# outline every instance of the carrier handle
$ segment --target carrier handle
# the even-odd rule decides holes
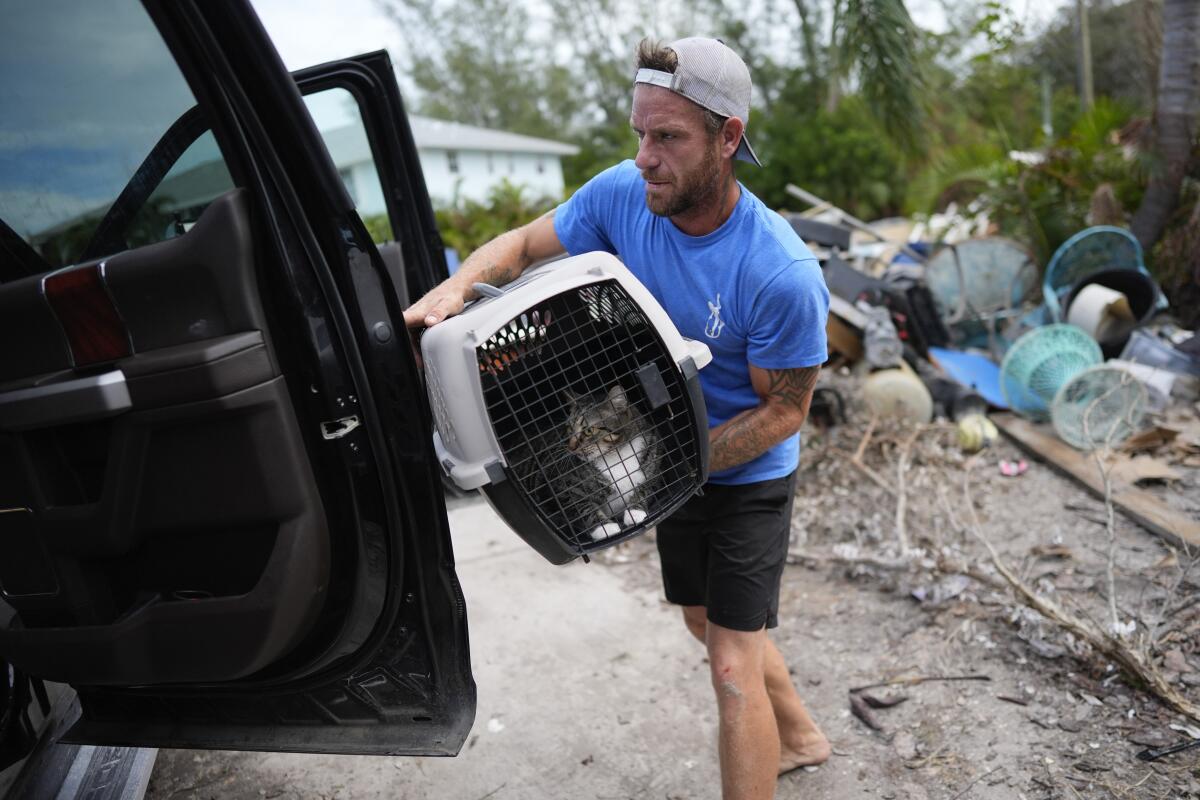
[[[500,297],[505,294],[505,290],[494,286],[490,284],[481,282],[476,282],[472,284],[472,289],[478,293],[481,297],[492,298]]]

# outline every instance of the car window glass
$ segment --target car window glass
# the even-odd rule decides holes
[[[49,269],[80,260],[104,216],[161,137],[182,114],[195,105],[195,99],[143,6],[136,0],[42,0],[36,3],[8,3],[0,33],[0,180],[0,218],[41,255]],[[182,158],[171,173],[148,205],[140,210],[125,238],[128,246],[146,244],[181,232],[206,202],[233,185],[222,163],[207,173],[186,174],[188,167]],[[204,160],[221,161],[211,134],[184,154],[193,168]]]
[[[382,186],[358,103],[350,92],[341,88],[332,88],[306,95],[304,99],[348,192],[373,239],[378,245],[395,239],[388,214]]]
[[[185,232],[190,229],[204,209],[217,197],[233,188],[234,184],[211,131],[205,131],[184,151],[136,214],[127,237],[129,247],[152,243]]]

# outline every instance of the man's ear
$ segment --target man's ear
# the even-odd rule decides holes
[[[723,158],[732,158],[738,149],[746,127],[740,118],[731,116],[726,119],[719,134],[721,141],[721,154]]]

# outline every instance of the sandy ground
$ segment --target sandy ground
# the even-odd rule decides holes
[[[783,581],[781,626],[774,634],[802,693],[835,745],[832,761],[813,772],[795,772],[780,780],[776,797],[913,799],[1200,798],[1200,758],[1195,751],[1145,766],[1133,758],[1145,743],[1177,741],[1182,735],[1167,726],[1184,721],[1127,686],[1102,664],[1074,658],[1071,643],[1048,633],[1043,640],[1006,598],[994,592],[832,564],[826,557],[838,543],[865,547],[889,535],[893,502],[848,485],[827,454],[806,456],[796,513],[795,548],[813,556],[788,567]],[[549,566],[507,530],[481,501],[459,501],[449,512],[462,583],[466,594],[479,702],[475,727],[456,759],[415,759],[161,750],[149,798],[438,798],[444,800],[571,798],[717,798],[716,719],[704,653],[685,633],[676,611],[662,600],[652,536],[629,543],[588,565]],[[981,516],[1001,548],[1032,580],[1053,583],[1061,595],[1093,596],[1101,584],[1105,546],[1098,502],[1036,462],[1021,479],[987,481],[978,498]],[[874,694],[908,697],[901,705],[875,712],[884,731],[871,731],[849,712],[847,689],[900,676],[986,675],[989,681],[933,682]],[[1151,575],[1168,551],[1153,536],[1120,520],[1120,592],[1134,604],[1139,576]],[[917,458],[913,503],[929,502],[932,471],[922,472]],[[1049,560],[1029,555],[1032,547],[1053,543],[1069,552]],[[1177,681],[1197,681],[1196,661],[1183,654]],[[954,537],[933,526],[911,532],[946,544]],[[1018,455],[1005,444],[989,460]]]

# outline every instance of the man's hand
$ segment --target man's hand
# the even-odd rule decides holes
[[[456,283],[451,280],[447,280],[433,289],[403,312],[406,327],[430,327],[462,311],[466,300],[463,289]]]
[[[430,291],[404,311],[405,327],[433,326],[462,311],[466,302],[477,297],[472,284],[485,283],[499,287],[514,280],[533,263],[563,254],[565,250],[554,229],[554,209],[528,224],[503,234],[483,245],[468,257],[453,276]]]
[[[778,370],[765,370],[750,365],[749,369],[752,384],[760,399],[759,406],[741,413],[710,431],[710,471],[716,472],[749,462],[780,442],[799,431],[807,416],[812,395],[821,366]]]

